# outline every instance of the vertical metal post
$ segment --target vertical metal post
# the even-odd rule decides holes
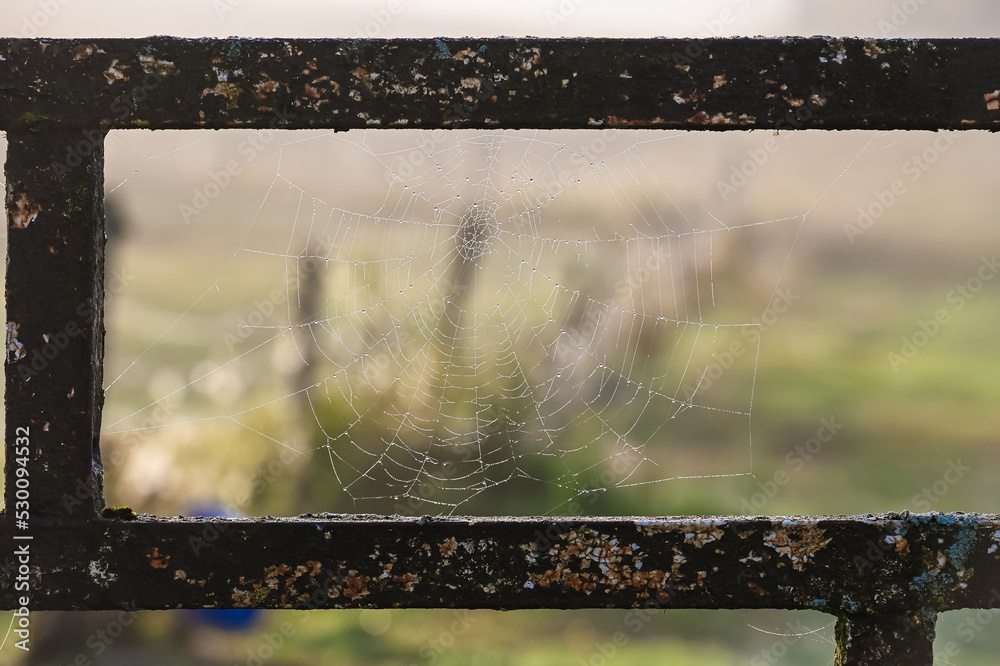
[[[837,653],[836,666],[930,666],[934,663],[933,650],[937,613],[921,609],[891,614],[859,615],[848,615],[839,617],[836,627]]]
[[[63,126],[37,126],[9,131],[5,170],[8,237],[6,285],[7,362],[6,367],[6,515],[13,534],[30,534],[32,524],[80,524],[98,517],[103,506],[102,470],[98,445],[102,409],[104,232],[104,133],[96,129],[83,131]]]

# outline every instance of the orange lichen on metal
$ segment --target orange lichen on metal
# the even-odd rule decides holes
[[[125,78],[125,70],[128,69],[128,65],[119,65],[119,59],[114,59],[111,65],[104,71],[104,75],[110,85],[111,84],[118,80]]]
[[[695,89],[688,93],[681,91],[675,92],[672,97],[677,104],[685,104],[702,101],[705,99],[705,94],[697,89]]]
[[[337,586],[332,586],[329,592],[330,598],[335,598],[341,595],[353,601],[368,595],[369,593],[367,586],[370,576],[360,576],[357,570],[351,569],[343,579],[341,585]]]
[[[687,119],[685,122],[701,125],[708,124],[738,124],[741,120],[744,122],[753,122],[755,119],[746,117],[735,118],[732,113],[725,114],[721,113],[717,113],[711,116],[704,111],[700,111]]]
[[[40,205],[25,193],[23,192],[16,193],[10,192],[8,198],[8,214],[11,227],[20,229],[27,228],[30,223],[34,221],[43,209]]]
[[[613,115],[609,116],[607,121],[609,126],[636,127],[654,126],[662,124],[664,121],[661,117],[657,117],[650,120],[632,120]]]
[[[413,592],[416,585],[422,580],[419,576],[412,573],[405,573],[405,574],[393,576],[393,580],[400,584],[402,589],[407,592]]]
[[[831,539],[825,537],[825,530],[814,525],[805,524],[786,521],[777,529],[764,537],[764,543],[791,560],[796,570],[802,570],[810,557],[829,543]]]
[[[159,553],[158,548],[154,547],[151,553],[147,553],[146,557],[149,559],[152,567],[160,569],[165,569],[169,565],[170,555],[163,555]]]
[[[696,547],[700,548],[706,544],[722,538],[724,534],[723,530],[719,528],[717,523],[713,522],[707,522],[703,523],[693,523],[689,525],[682,526],[684,530],[685,543],[693,543]]]
[[[139,61],[147,74],[177,74],[178,70],[174,62],[159,59],[152,55],[144,54],[139,56]]]
[[[221,96],[227,100],[227,108],[231,109],[235,108],[238,104],[242,89],[239,85],[232,83],[220,81],[214,87],[203,89],[201,96],[203,98],[209,95]]]
[[[450,537],[442,543],[439,546],[440,553],[443,557],[447,557],[454,553],[458,545],[457,541],[454,537]]]
[[[910,550],[908,541],[902,536],[897,535],[895,536],[887,536],[885,539],[887,543],[894,544],[895,550],[902,555],[906,555],[909,554]]]
[[[553,567],[544,571],[530,574],[527,586],[556,587],[591,594],[601,586],[608,592],[627,590],[635,590],[640,598],[649,598],[651,590],[662,589],[670,574],[661,570],[642,570],[642,559],[635,543],[621,543],[618,539],[589,528],[585,527],[560,534],[563,543],[552,545],[546,552]],[[529,553],[535,544],[528,544],[523,547]]]

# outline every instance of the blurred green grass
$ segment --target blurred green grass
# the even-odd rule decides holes
[[[683,480],[587,496],[589,515],[736,515],[777,471],[790,472],[791,480],[757,507],[760,514],[858,514],[881,511],[924,510],[914,498],[946,472],[949,461],[961,460],[973,469],[928,508],[941,511],[996,511],[998,495],[999,381],[1000,283],[989,283],[912,360],[893,373],[886,356],[946,302],[948,289],[972,275],[982,254],[1000,245],[994,218],[995,198],[981,187],[956,198],[950,177],[907,200],[852,246],[838,230],[880,176],[878,161],[865,170],[856,199],[819,211],[796,252],[802,257],[788,281],[801,298],[762,335],[754,393],[752,478]],[[428,642],[446,635],[456,616],[447,611],[390,611],[376,621],[354,611],[308,614],[268,612],[259,627],[230,636],[193,625],[180,614],[146,613],[107,654],[146,650],[147,663],[247,663],[247,653],[289,621],[297,630],[268,663],[283,664],[596,664],[594,646],[607,644],[626,625],[627,611],[474,613],[469,629],[444,651],[428,650]],[[109,382],[141,355],[106,410],[105,425],[182,387],[212,367],[204,362],[233,355],[223,340],[252,303],[273,288],[273,275],[243,267],[216,280],[220,264],[240,243],[228,236],[220,215],[204,227],[200,245],[158,229],[113,243],[113,262],[138,276],[109,304]],[[195,502],[233,500],[275,455],[275,448],[228,422],[189,423],[238,401],[257,405],[286,392],[287,377],[274,375],[275,359],[265,358],[237,371],[220,372],[206,390],[182,390],[171,410],[187,423],[155,432],[129,447],[121,437],[108,437],[108,448],[123,447],[124,463],[108,466],[108,504],[132,504],[139,512],[186,513]],[[717,664],[753,663],[782,639],[747,626],[785,634],[791,613],[672,611],[657,614],[615,654],[614,660]],[[304,457],[281,482],[269,483],[240,507],[247,514],[290,514],[348,504],[327,463]],[[962,628],[977,611],[957,611],[940,617],[938,645],[953,641],[963,650],[951,663],[992,665],[1000,651],[1000,633],[986,629],[967,642]],[[774,660],[784,664],[830,664],[832,628],[796,640]],[[501,503],[481,504],[495,513],[521,514],[562,501],[555,490],[514,486]],[[822,418],[832,418],[845,427],[799,470],[791,468],[786,457],[815,434]],[[75,625],[84,638],[107,622],[106,616],[40,614],[39,627]],[[297,414],[261,409],[248,424],[264,432],[296,427]],[[726,373],[733,386],[750,386],[755,365],[740,362]],[[166,476],[181,493],[153,492],[137,498],[134,488]],[[751,299],[752,286],[719,268],[714,279]],[[711,455],[709,445],[681,450],[676,459],[696,463]],[[70,663],[81,643],[70,640],[47,663]],[[809,630],[829,624],[831,617],[805,613]],[[0,653],[0,663],[23,663],[8,648]],[[267,337],[255,332],[235,353]],[[170,326],[172,332],[147,352],[159,333]],[[972,167],[990,173],[981,155]],[[739,319],[739,302],[732,304],[732,318]]]

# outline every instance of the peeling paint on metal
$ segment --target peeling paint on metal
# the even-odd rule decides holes
[[[7,363],[12,363],[23,359],[28,354],[22,342],[18,341],[18,335],[19,325],[14,322],[7,322],[6,329]]]
[[[28,227],[30,223],[34,221],[43,210],[42,206],[34,200],[25,192],[15,192],[8,190],[8,214],[10,221],[10,227],[16,229],[23,229]]]

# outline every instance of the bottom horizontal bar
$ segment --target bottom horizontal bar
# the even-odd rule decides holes
[[[842,616],[874,616],[906,609],[946,610],[964,607],[992,607],[1000,597],[1000,522],[995,514],[900,514],[849,517],[545,518],[410,518],[363,516],[308,516],[286,519],[166,519],[147,517],[101,519],[79,525],[32,525],[31,534],[15,534],[8,518],[3,521],[6,543],[14,544],[0,578],[0,607],[17,608],[27,592],[32,610],[115,609],[127,603],[141,609],[194,608],[336,608],[359,607],[549,608],[770,608],[819,610]],[[17,547],[28,554],[27,572],[18,560]]]

